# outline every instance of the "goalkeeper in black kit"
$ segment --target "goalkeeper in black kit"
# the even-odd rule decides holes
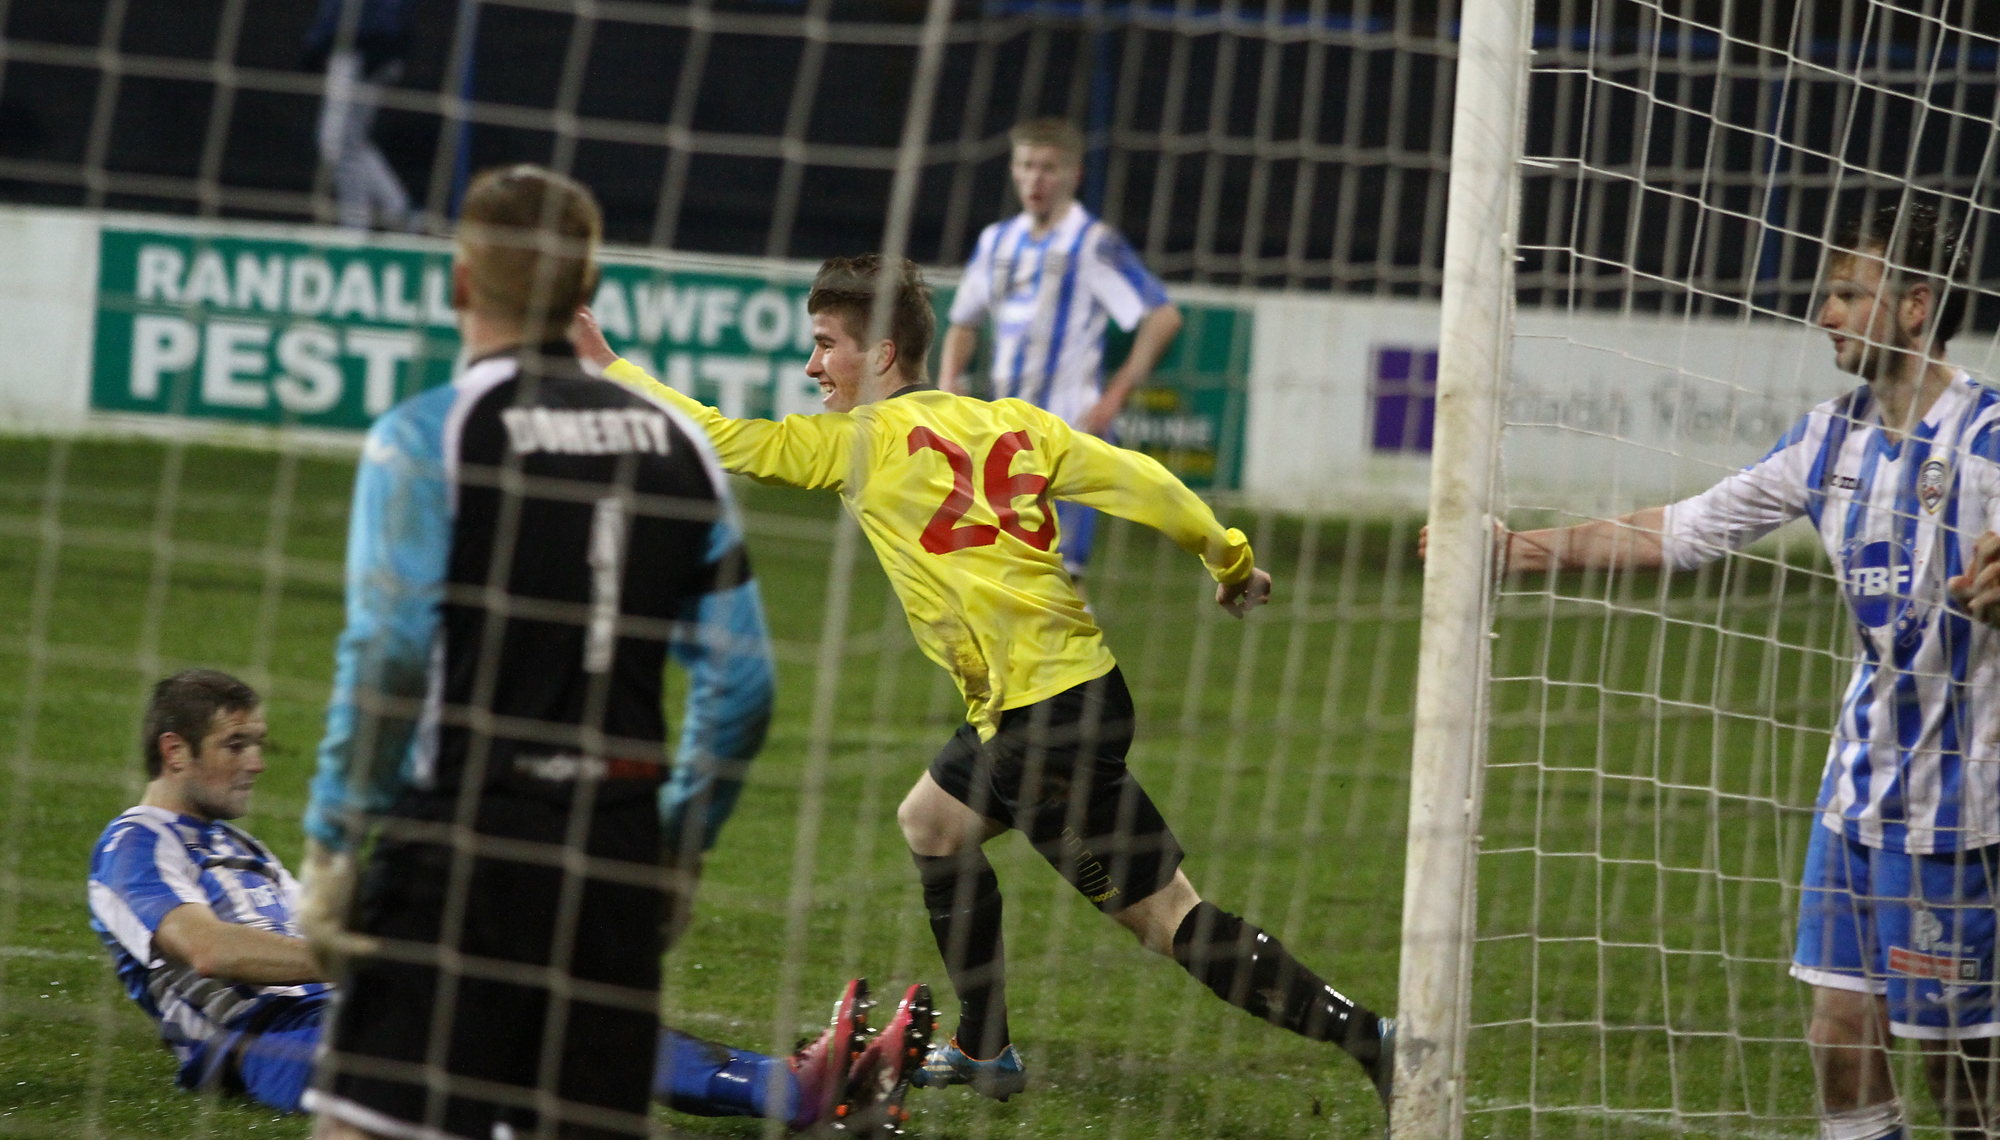
[[[864,982],[849,983],[828,1032],[791,1059],[765,1058],[658,1030],[664,925],[692,890],[691,871],[741,787],[739,770],[761,747],[773,695],[768,636],[724,477],[702,433],[670,406],[582,371],[565,336],[571,313],[596,285],[597,204],[580,184],[527,165],[483,174],[466,193],[453,297],[470,362],[453,383],[398,404],[370,430],[357,476],[348,552],[347,621],[307,816],[306,931],[341,987],[305,1107],[319,1115],[319,1138],[589,1139],[648,1136],[651,1099],[696,1111],[774,1117],[796,1126],[897,1100],[929,1039],[928,993],[913,985],[886,1028],[868,1038]],[[662,684],[669,656],[691,674],[678,754],[669,760]]]

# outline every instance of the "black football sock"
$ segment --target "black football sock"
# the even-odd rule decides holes
[[[959,855],[934,857],[912,854],[920,874],[930,925],[961,1008],[957,1038],[960,1048],[975,1059],[991,1059],[1010,1044],[1006,1014],[1002,925],[1002,899],[996,874],[977,847]]]
[[[1205,901],[1197,904],[1181,922],[1173,940],[1173,956],[1189,973],[1230,1004],[1308,1038],[1338,1044],[1365,1067],[1373,1065],[1381,1052],[1378,1018],[1331,987],[1291,955],[1279,941],[1252,924]]]

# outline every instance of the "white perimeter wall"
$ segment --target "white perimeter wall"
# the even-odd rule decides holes
[[[1250,502],[1303,510],[1344,512],[1419,509],[1427,503],[1429,459],[1426,455],[1377,454],[1370,449],[1373,425],[1369,388],[1376,354],[1380,348],[1410,348],[1431,352],[1437,349],[1439,310],[1435,304],[1354,299],[1307,294],[1265,294],[1255,300],[1243,491]]]
[[[1800,325],[1589,316],[1523,310],[1518,319],[1502,476],[1511,505],[1598,514],[1694,492],[1729,470],[1757,459],[1801,412],[1848,387],[1820,333]],[[1176,295],[1255,310],[1242,498],[1283,509],[1370,512],[1420,509],[1426,500],[1429,457],[1373,452],[1371,385],[1377,354],[1382,348],[1436,351],[1438,308],[1426,303],[1185,288]],[[0,207],[0,431],[111,433],[164,430],[224,441],[278,443],[286,438],[269,430],[151,422],[89,412],[88,394],[100,224],[262,234],[345,245],[353,236],[311,227],[244,226],[38,208]],[[769,267],[766,262],[608,249],[614,255],[700,269]],[[1979,375],[1992,375],[2000,364],[1992,338],[1967,336],[1953,354]],[[353,447],[359,440],[318,433],[301,443]]]
[[[1722,321],[1523,310],[1517,314],[1512,370],[1506,392],[1500,482],[1507,506],[1602,516],[1691,494],[1764,455],[1805,410],[1852,387],[1856,379],[1835,369],[1827,337],[1804,322]],[[1244,492],[1253,502],[1346,513],[1421,509],[1427,501],[1428,457],[1373,452],[1371,382],[1381,348],[1436,350],[1438,308],[1428,304],[1298,295],[1260,295],[1256,307]],[[1966,334],[1952,346],[1952,357],[1980,377],[2000,376],[2000,354],[1991,334]]]
[[[86,427],[98,251],[98,216],[80,212],[0,207],[0,424],[9,430],[76,431]]]

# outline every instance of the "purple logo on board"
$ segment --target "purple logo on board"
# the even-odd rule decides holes
[[[1375,452],[1428,454],[1432,449],[1438,363],[1438,349],[1396,346],[1378,346],[1374,351],[1370,381],[1371,445]]]

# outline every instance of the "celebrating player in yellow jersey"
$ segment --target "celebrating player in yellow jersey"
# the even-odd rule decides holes
[[[657,381],[611,352],[586,311],[577,322],[578,351],[614,378],[675,404],[708,431],[726,469],[764,481],[839,492],[874,546],[925,654],[953,674],[968,704],[967,719],[899,806],[898,819],[918,868],[933,932],[962,1008],[956,1036],[936,1046],[914,1084],[964,1084],[1001,1101],[1025,1087],[1025,1071],[1005,1019],[1000,886],[981,844],[1014,827],[1085,897],[1157,953],[1170,956],[1229,1003],[1313,1039],[1335,1043],[1361,1063],[1386,1101],[1392,1069],[1392,1026],[1330,987],[1259,928],[1202,900],[1180,868],[1183,850],[1124,760],[1133,736],[1133,702],[1114,660],[1061,564],[1052,499],[1075,501],[1156,528],[1202,559],[1218,584],[1217,603],[1237,616],[1268,600],[1270,584],[1240,530],[1223,528],[1206,504],[1151,458],[1110,445],[1021,400],[986,402],[933,388],[925,364],[936,327],[928,289],[911,261],[884,273],[877,257],[827,260],[807,300],[816,345],[806,370],[824,390],[827,413],[772,421],[728,418]],[[894,287],[886,338],[868,343],[878,279]]]

